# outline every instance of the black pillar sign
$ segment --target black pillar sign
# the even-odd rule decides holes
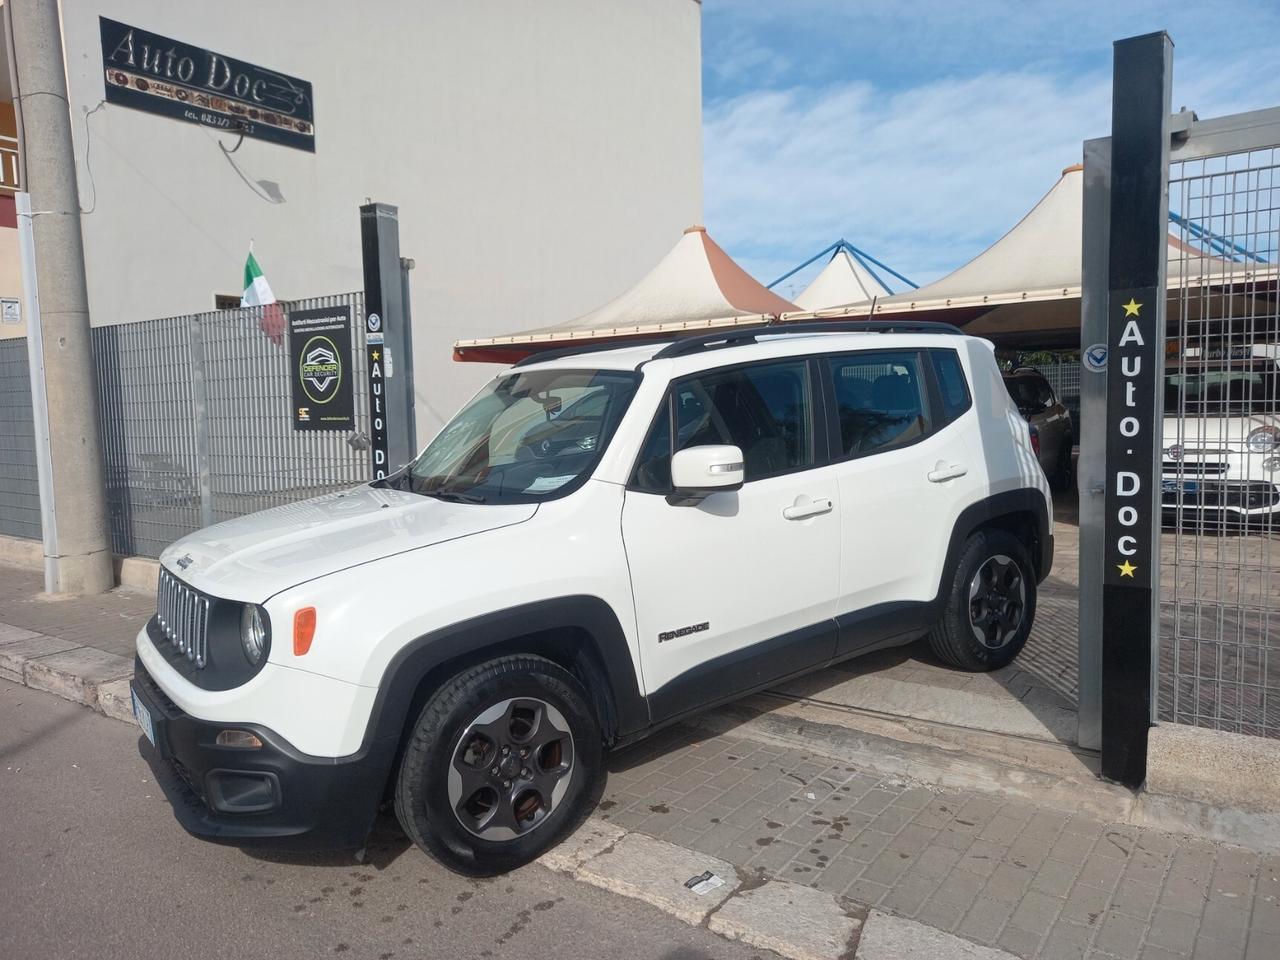
[[[381,317],[376,313],[369,313],[366,319],[366,341],[370,418],[370,451],[374,480],[382,479],[389,475],[388,462],[386,367],[384,336]]]
[[[354,396],[352,372],[351,310],[349,306],[339,306],[292,311],[288,315],[289,346],[291,375],[292,423],[296,430],[318,430],[351,429],[354,425]]]
[[[1115,45],[1108,295],[1106,482],[1104,508],[1104,568],[1102,582],[1102,774],[1134,788],[1145,780],[1148,732],[1152,718],[1152,666],[1158,598],[1163,379],[1166,302],[1165,284],[1168,219],[1169,106],[1172,46],[1166,34],[1160,33],[1120,41]]]

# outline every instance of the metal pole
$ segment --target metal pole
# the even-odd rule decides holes
[[[1079,529],[1078,692],[1078,745],[1095,751],[1101,748],[1102,704],[1102,617],[1101,600],[1103,573],[1099,559],[1105,555],[1103,539],[1107,420],[1107,325],[1110,188],[1110,141],[1106,138],[1085,141],[1083,155],[1083,190],[1080,412],[1080,453],[1077,471]]]
[[[1164,32],[1119,41],[1115,46],[1113,88],[1107,318],[1108,333],[1106,471],[1104,509],[1102,615],[1102,776],[1136,788],[1145,780],[1148,732],[1152,718],[1160,558],[1160,472],[1164,345],[1166,333],[1169,133],[1173,44]]]
[[[417,453],[412,447],[414,406],[411,390],[411,358],[406,331],[407,326],[399,250],[398,209],[392,204],[368,203],[360,207],[367,362],[368,367],[371,435],[370,450],[374,479],[385,477],[410,460]]]
[[[48,422],[48,469],[41,474],[48,481],[41,491],[42,501],[57,505],[44,511],[54,527],[46,536],[46,560],[50,593],[100,593],[114,586],[113,560],[110,548],[85,274],[79,202],[57,0],[19,0],[7,3],[12,29],[13,50],[23,121],[24,174],[32,208],[27,212],[35,260],[37,289],[27,294],[38,299],[38,309],[28,316],[41,342],[44,391],[33,390],[33,403]]]

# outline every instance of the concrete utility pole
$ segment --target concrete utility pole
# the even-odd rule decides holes
[[[52,593],[83,594],[104,592],[114,586],[113,560],[109,543],[102,454],[96,414],[97,397],[86,288],[80,214],[58,5],[57,0],[7,0],[22,122],[25,182],[31,205],[30,222],[35,258],[36,289],[27,291],[30,330],[42,345],[38,363],[32,363],[33,400],[38,412],[43,410],[48,424],[47,442],[37,436],[37,457],[43,456],[41,494],[45,552],[46,590]]]

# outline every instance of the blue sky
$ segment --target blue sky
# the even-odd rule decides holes
[[[1174,40],[1174,109],[1186,104],[1203,118],[1280,104],[1280,73],[1275,52],[1280,33],[1280,2],[1073,2],[967,0],[865,3],[860,0],[703,0],[704,203],[708,231],[747,269],[765,283],[842,236],[922,284],[964,263],[1005,232],[1053,185],[1064,166],[1079,161],[1083,139],[1109,134],[1111,46],[1116,39],[1165,28]],[[806,281],[803,275],[778,290],[794,295]]]

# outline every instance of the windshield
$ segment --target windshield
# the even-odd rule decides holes
[[[1256,361],[1252,363],[1203,365],[1172,367],[1166,371],[1164,411],[1171,414],[1181,413],[1194,417],[1217,416],[1280,411],[1280,377],[1274,364],[1266,361]]]
[[[635,391],[639,376],[629,371],[591,371],[551,370],[512,374],[493,381],[456,415],[410,467],[407,477],[411,490],[427,495],[480,503],[538,502],[562,494],[591,473]]]

